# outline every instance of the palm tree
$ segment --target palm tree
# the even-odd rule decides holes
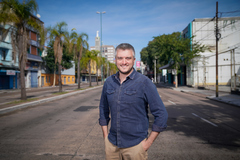
[[[109,63],[109,76],[110,76],[116,73],[117,72],[117,68],[115,64],[113,63]]]
[[[89,47],[87,40],[88,42],[88,35],[86,33],[82,33],[78,35],[76,40],[74,50],[76,51],[74,51],[76,55],[77,63],[77,77],[78,89],[80,89],[80,61],[82,57],[83,49],[84,46],[87,50]]]
[[[87,51],[83,58],[83,63],[87,65],[85,66],[88,66],[89,80],[89,84],[90,88],[92,86],[91,81],[92,66],[94,65],[94,61],[96,63],[98,52],[98,51],[93,50],[91,51]]]
[[[50,34],[50,39],[54,39],[54,44],[53,46],[54,50],[55,64],[58,64],[58,69],[59,81],[59,92],[62,92],[62,87],[61,70],[61,66],[63,50],[63,40],[66,35],[67,30],[67,26],[66,22],[59,22],[61,23],[57,23],[53,28],[51,27],[48,28],[48,30]],[[53,86],[55,86],[56,73],[56,69],[54,69],[54,79]]]
[[[107,70],[107,59],[105,57],[101,57],[101,61],[103,69],[102,70],[103,74],[102,72],[103,78],[102,76],[103,81],[104,81]]]
[[[97,51],[96,61],[95,59],[96,63],[96,68],[97,72],[96,76],[97,74],[97,80],[96,78],[97,82],[97,86],[98,84],[98,71],[101,67],[102,63],[101,62],[101,57],[99,57],[99,55],[100,51],[96,50],[98,51],[95,50],[96,53]]]
[[[28,35],[27,27],[32,27],[36,29],[36,30],[40,30],[42,27],[42,25],[32,18],[32,15],[38,11],[38,6],[36,1],[34,0],[26,0],[22,2],[22,3],[17,0],[2,0],[1,2],[0,19],[0,23],[7,24],[11,24],[12,31],[11,33],[11,37],[13,52],[13,57],[16,57],[17,51],[18,53],[18,58],[20,70],[21,92],[21,97],[22,101],[27,99],[26,93],[25,82],[25,78],[24,71],[27,59],[27,55]]]
[[[72,53],[74,50],[74,46],[76,43],[77,36],[78,36],[76,32],[72,30],[76,30],[75,29],[74,27],[71,31],[71,33],[70,33],[67,31],[65,35],[65,39],[64,44],[68,53],[68,54],[72,54]]]

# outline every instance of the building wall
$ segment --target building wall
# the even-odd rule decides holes
[[[108,61],[112,63],[114,63],[115,57],[114,53],[115,55],[115,47],[112,45],[104,45],[102,46],[103,52],[103,54]]]
[[[4,25],[6,26],[0,25],[0,42],[1,40],[0,47],[0,89],[14,89],[18,88],[17,77],[18,72],[19,74],[18,67],[18,57],[16,54],[16,60],[14,63],[12,51],[11,36],[12,29],[11,28],[9,32],[5,32],[7,31],[8,28],[9,30],[10,25]]]
[[[52,86],[53,85],[54,75],[55,74],[50,74],[42,73],[41,75],[42,87]],[[68,85],[71,84],[75,84],[75,75],[61,75],[62,81],[63,86],[64,84]],[[57,74],[56,76],[56,80],[55,84],[57,85],[59,84],[58,81],[59,76]]]
[[[211,52],[207,51],[201,54],[201,58],[196,58],[193,60],[193,64],[187,67],[187,85],[198,86],[203,86],[205,87],[216,84],[216,41],[214,29],[215,29],[215,20],[211,22],[211,19],[195,19],[183,32],[186,36],[191,34],[186,32],[190,31],[195,37],[193,41],[198,42],[207,46],[211,49]],[[230,85],[233,77],[240,81],[240,46],[240,17],[232,17],[228,18],[219,18],[219,26],[221,37],[218,43],[218,85]],[[234,77],[235,73],[237,75]]]
[[[66,84],[67,85],[71,84],[75,84],[75,65],[74,61],[72,61],[73,67],[69,69],[65,69],[61,72],[62,84]],[[54,75],[55,74],[49,73],[49,71],[45,69],[43,65],[42,67],[41,72],[41,87],[51,86],[53,85]],[[55,84],[58,85],[58,74],[57,72],[56,77]]]

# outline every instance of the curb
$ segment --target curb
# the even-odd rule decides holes
[[[214,98],[210,96],[206,97],[206,98],[214,101],[221,102],[226,104],[233,105],[237,107],[240,107],[240,105],[236,103],[229,101],[225,101],[220,98],[218,98],[214,97]]]
[[[239,107],[240,107],[239,104],[229,101],[225,101],[220,98],[216,98],[216,97],[213,98],[212,96],[208,96],[203,94],[198,94],[190,91],[178,89],[170,88],[176,91],[179,91],[184,93],[189,94],[196,96],[205,98],[219,102],[225,103],[226,104],[233,105]]]
[[[0,109],[0,115],[2,114],[9,113],[9,112],[24,108],[31,106],[37,105],[39,104],[48,102],[63,98],[73,95],[87,91],[102,87],[102,85],[99,86],[90,88],[88,88],[83,90],[72,92],[57,96],[52,97],[39,100],[31,102],[18,105],[6,108]]]

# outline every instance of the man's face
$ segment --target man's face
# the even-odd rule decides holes
[[[117,67],[120,73],[127,75],[130,73],[131,73],[135,60],[135,58],[133,56],[133,51],[128,49],[125,50],[119,49],[118,48],[116,57],[115,62]]]

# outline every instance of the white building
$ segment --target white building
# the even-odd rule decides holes
[[[115,56],[115,47],[112,45],[102,45],[102,57],[105,57],[109,62],[114,63],[115,58],[114,54]],[[91,46],[90,49],[91,50],[96,50],[100,51],[101,46],[100,45],[100,38],[98,32],[98,30],[95,38],[95,46]]]
[[[194,19],[183,31],[183,37],[189,37],[196,36],[193,38],[193,42],[198,42],[209,47],[211,51],[205,51],[204,53],[200,53],[201,56],[193,60],[193,64],[187,67],[186,72],[187,84],[195,87],[202,86],[206,88],[212,85],[213,87],[216,83],[216,41],[215,34],[216,20],[209,18],[205,18],[201,19]],[[225,18],[219,18],[218,29],[219,27],[220,38],[218,42],[218,85],[231,85],[233,91],[234,90],[239,89],[240,85],[240,23],[240,17],[227,17]]]

